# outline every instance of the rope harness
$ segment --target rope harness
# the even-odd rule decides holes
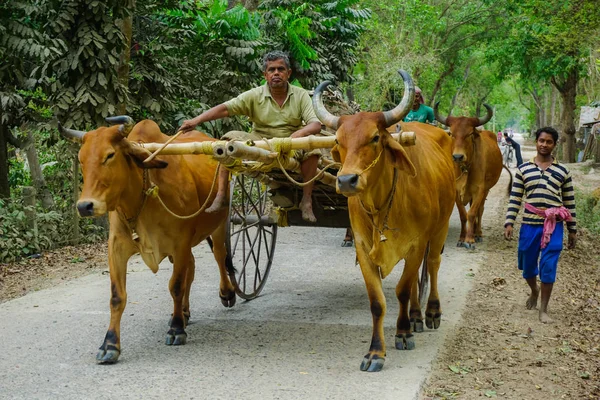
[[[472,164],[472,161],[467,164],[468,163],[461,163],[459,166],[461,173],[455,180],[458,181],[463,175],[469,171]],[[475,138],[472,132],[469,136],[473,137],[472,138],[472,148],[473,146],[472,152],[472,156],[475,152]]]
[[[392,188],[385,205],[386,209],[386,213],[384,217],[383,223],[381,228],[375,224],[374,220],[374,216],[378,214],[381,210],[381,209],[370,212],[365,206],[360,197],[358,198],[360,206],[369,216],[369,220],[373,228],[377,230],[380,236],[378,241],[383,242],[387,240],[387,238],[383,232],[387,230],[399,230],[396,228],[390,228],[388,225],[388,219],[391,208],[392,203],[395,195],[398,177],[398,169],[396,166],[394,169],[394,175]],[[369,166],[356,175],[360,176],[366,172],[376,165],[379,161],[384,149],[382,148],[378,155]]]
[[[122,210],[117,209],[118,215],[126,222],[132,233],[132,239],[137,242],[139,240],[139,236],[136,230],[137,221],[149,197],[156,198],[166,211],[172,216],[179,219],[190,219],[196,217],[205,210],[213,192],[216,184],[221,164],[219,161],[216,168],[210,191],[200,209],[192,214],[185,216],[178,215],[170,209],[164,202],[160,195],[159,187],[150,180],[148,169],[144,168],[143,172],[142,193],[142,203],[135,216],[131,218],[127,218]],[[147,182],[151,185],[146,189]]]

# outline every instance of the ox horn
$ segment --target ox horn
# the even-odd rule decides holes
[[[483,125],[487,123],[492,117],[493,115],[493,111],[492,107],[485,103],[484,102],[483,106],[487,109],[487,113],[486,117],[483,118],[479,117],[479,125]]]
[[[105,118],[106,122],[112,125],[120,124],[123,125],[119,128],[119,132],[126,138],[130,132],[135,124],[135,121],[130,117],[126,115],[122,116],[118,116],[110,117]]]
[[[403,97],[401,101],[394,109],[387,111],[383,112],[386,124],[387,128],[388,127],[402,120],[409,112],[412,106],[413,106],[415,91],[413,80],[407,72],[399,68],[398,72],[401,76],[404,82],[404,93]]]
[[[317,116],[322,123],[326,126],[337,131],[338,126],[340,117],[334,115],[327,111],[323,103],[322,98],[322,92],[332,83],[329,81],[325,81],[318,85],[314,92],[312,100],[314,110]]]
[[[58,129],[60,134],[65,138],[75,143],[82,143],[83,137],[86,133],[87,132],[76,130],[70,129],[63,127],[59,122],[58,125]]]
[[[442,117],[439,113],[438,109],[440,102],[441,101],[439,101],[435,103],[434,108],[434,116],[437,121],[447,126],[447,117]]]

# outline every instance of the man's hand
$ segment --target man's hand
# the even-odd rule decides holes
[[[569,232],[568,235],[568,249],[574,249],[576,244],[577,238],[577,233],[575,232]]]
[[[197,120],[197,118],[192,118],[194,119],[184,121],[179,129],[180,131],[187,132],[193,130],[199,123]]]
[[[513,226],[511,225],[507,225],[506,227],[505,225],[504,236],[506,240],[511,240],[513,236]]]

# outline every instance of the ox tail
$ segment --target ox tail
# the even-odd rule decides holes
[[[229,275],[234,274],[238,271],[234,267],[231,255],[227,251],[225,262],[226,269]],[[213,250],[213,241],[211,237],[210,236],[206,238],[206,240],[212,252]]]
[[[510,180],[509,179],[509,184],[507,190],[507,194],[509,197],[511,192],[513,181],[513,176],[511,172],[507,166],[505,165],[503,165],[503,168],[506,169],[509,174]]]
[[[234,266],[233,263],[231,255],[230,255],[228,251],[226,257],[225,263],[226,261],[226,269],[229,274],[232,275],[237,273],[237,271]]]

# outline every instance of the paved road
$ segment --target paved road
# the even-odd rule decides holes
[[[373,397],[379,399],[414,399],[445,337],[458,322],[472,278],[482,260],[482,250],[468,251],[455,247],[459,229],[458,217],[454,214],[442,264],[440,290],[444,313],[440,329],[417,334],[417,350],[397,351],[394,347],[395,322],[398,310],[393,290],[402,270],[401,263],[384,282],[389,306],[385,324],[388,353],[383,371],[379,373],[360,372],[359,365],[368,348],[371,334],[371,318],[366,293],[353,248],[340,248],[344,230],[295,227],[280,229],[272,273],[262,296],[250,302],[239,301],[233,309],[222,308],[219,300],[217,267],[206,245],[196,247],[197,269],[192,298],[192,324],[188,326],[188,344],[180,347],[165,347],[164,340],[172,303],[166,287],[172,266],[165,261],[155,276],[137,257],[130,261],[128,277],[128,303],[122,322],[122,354],[118,364],[105,366],[95,364],[95,354],[105,334],[109,318],[109,279],[107,275],[95,274],[20,298],[0,305],[0,335],[4,338],[0,360],[0,399],[166,399],[355,399]],[[488,200],[486,216],[503,206],[506,199],[493,197]]]

